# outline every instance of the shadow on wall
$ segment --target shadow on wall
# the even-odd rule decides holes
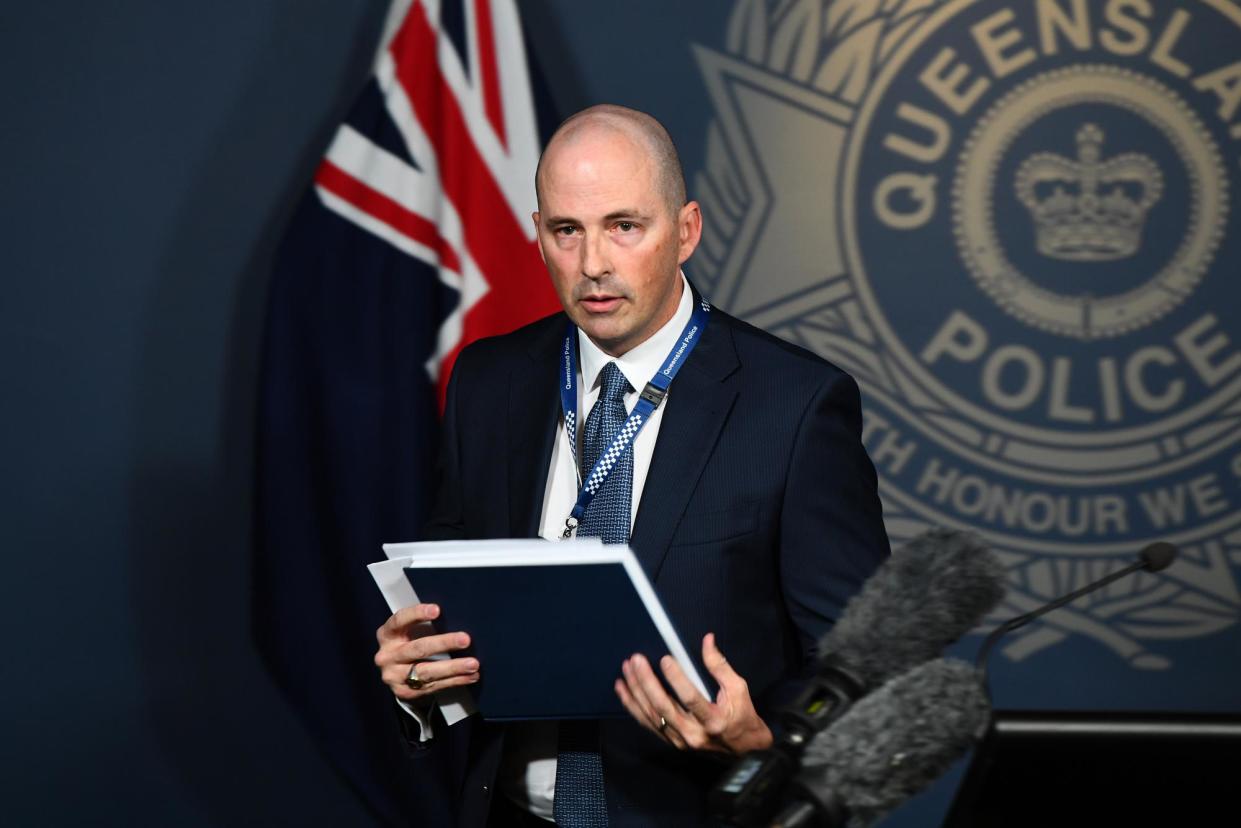
[[[197,163],[197,179],[178,206],[177,228],[163,257],[162,278],[146,312],[132,498],[134,594],[130,598],[138,631],[148,714],[169,764],[209,821],[216,824],[374,824],[372,819],[334,776],[269,679],[252,643],[251,592],[255,408],[264,307],[273,256],[285,226],[338,122],[365,77],[385,13],[382,3],[349,12],[351,29],[307,32],[305,4],[288,0],[273,8],[264,45],[246,74],[246,87],[219,128],[212,153]],[[195,424],[214,432],[192,438],[214,446],[207,465],[198,464],[178,444]],[[309,88],[294,100],[273,84],[272,79],[321,85],[321,95]],[[347,54],[324,55],[321,41],[351,44]],[[218,373],[187,371],[194,365],[214,367]]]

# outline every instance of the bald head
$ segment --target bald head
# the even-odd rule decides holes
[[[597,106],[573,116],[556,131],[541,158],[536,179],[539,208],[532,216],[538,247],[565,312],[580,332],[610,356],[620,356],[648,339],[673,318],[685,294],[679,268],[691,257],[701,238],[702,220],[699,204],[687,200],[678,156],[666,131],[651,116],[618,106]]]
[[[536,193],[542,210],[547,161],[563,149],[578,144],[584,140],[610,134],[623,136],[641,148],[653,166],[655,183],[671,212],[675,214],[686,202],[686,189],[683,172],[677,151],[667,130],[653,117],[640,111],[616,105],[604,104],[594,106],[572,115],[560,125],[549,141],[540,158],[536,174]]]

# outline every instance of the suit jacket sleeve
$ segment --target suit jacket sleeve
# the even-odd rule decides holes
[[[798,632],[807,667],[813,664],[818,642],[844,610],[845,604],[890,553],[878,495],[876,472],[861,443],[861,400],[856,382],[846,374],[834,371],[811,399],[802,416],[788,466],[788,477],[781,514],[780,570],[788,612]]]
[[[460,353],[451,375],[446,397],[436,478],[437,487],[434,505],[424,533],[426,540],[461,540],[465,534],[465,506],[462,487],[459,414],[462,404],[463,386],[468,387],[472,351],[468,348]]]
[[[424,540],[449,540],[462,538],[464,534],[463,499],[461,495],[460,458],[458,435],[457,415],[463,364],[464,351],[459,357],[449,382],[443,419],[436,477],[437,485],[434,507],[424,530]],[[429,748],[444,740],[435,738],[435,734],[443,731],[446,727],[436,705],[431,704],[420,718],[394,698],[393,707],[402,738],[412,758],[432,754]]]

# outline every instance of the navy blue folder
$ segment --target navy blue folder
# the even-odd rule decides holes
[[[623,660],[637,652],[646,656],[659,675],[658,660],[676,648],[686,652],[668,625],[674,643],[665,640],[622,562],[599,563],[408,567],[404,570],[421,601],[439,604],[442,613],[433,626],[440,632],[467,631],[472,639],[468,652],[480,660],[480,681],[471,687],[481,716],[489,720],[600,718],[627,715],[612,686],[620,675]],[[695,652],[692,666],[696,676],[704,675]]]

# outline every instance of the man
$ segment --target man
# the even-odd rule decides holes
[[[693,825],[705,822],[704,796],[734,756],[772,744],[769,718],[848,599],[888,553],[873,469],[860,443],[860,404],[855,382],[817,357],[714,310],[659,407],[641,429],[583,516],[577,532],[630,543],[682,637],[702,644],[702,661],[721,689],[714,701],[701,697],[669,657],[654,666],[638,655],[619,665],[615,691],[632,718],[579,728],[544,723],[517,727],[471,721],[449,728],[430,724],[436,693],[475,682],[486,667],[467,655],[468,630],[423,634],[415,623],[436,618],[439,608],[422,604],[394,614],[378,632],[376,663],[384,680],[419,723],[408,730],[411,740],[460,759],[462,826],[548,823],[622,826]],[[697,202],[687,201],[680,164],[666,131],[650,116],[620,107],[601,105],[576,114],[559,127],[543,154],[536,179],[539,211],[533,215],[539,246],[565,312],[504,336],[480,342],[462,352],[452,378],[445,412],[441,491],[430,530],[434,538],[560,537],[578,495],[578,463],[588,475],[597,453],[636,405],[640,392],[674,350],[699,301],[679,270],[700,241],[702,216]],[[578,412],[591,411],[571,446],[559,394],[566,316],[576,325]]]

